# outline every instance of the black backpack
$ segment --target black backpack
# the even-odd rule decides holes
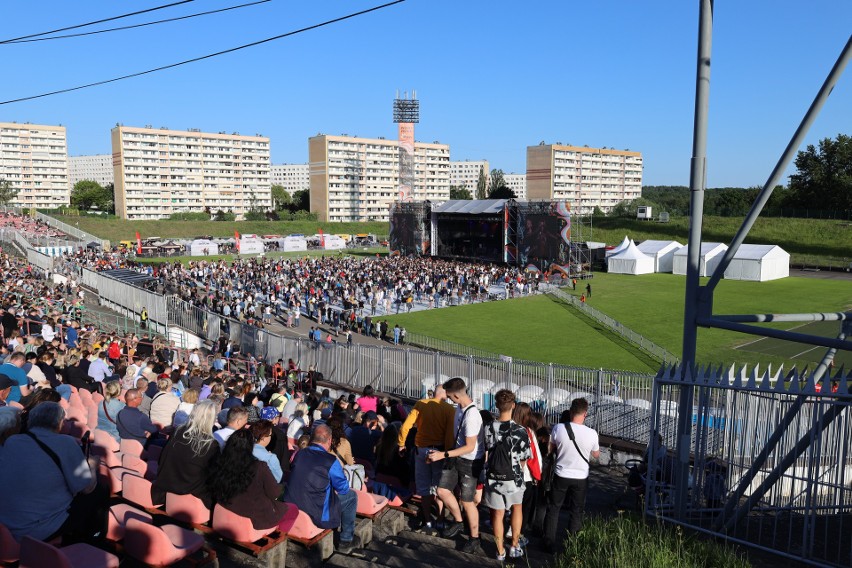
[[[501,435],[499,442],[489,451],[487,474],[488,478],[494,481],[505,481],[514,480],[514,472],[511,453],[512,449],[510,430],[510,421],[502,424],[499,431]],[[492,433],[496,434],[491,425]]]

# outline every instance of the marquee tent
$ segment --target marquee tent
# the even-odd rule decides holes
[[[205,239],[195,239],[186,246],[191,256],[204,256],[210,254],[218,254],[219,250],[219,245],[211,240]]]
[[[728,247],[721,243],[701,243],[700,253],[699,276],[710,276],[718,265],[722,256]],[[673,274],[685,275],[687,267],[687,255],[688,247],[684,246],[675,252],[673,258]]]
[[[265,252],[265,247],[262,239],[256,235],[242,235],[239,241],[239,254],[259,254]]]
[[[759,281],[766,281],[789,277],[789,269],[790,255],[780,247],[776,245],[742,244],[736,252],[724,274],[724,278],[736,280]]]
[[[323,249],[328,250],[332,250],[345,249],[346,245],[345,241],[340,237],[336,235],[324,235],[322,240],[324,243]]]
[[[630,241],[626,235],[622,242],[614,248],[607,250],[605,254],[607,258],[608,258],[617,254],[628,248]]]
[[[660,273],[665,273],[672,272],[673,257],[676,250],[680,249],[683,245],[677,241],[655,240],[647,240],[637,245],[638,250],[654,259],[654,271]]]
[[[302,237],[288,236],[278,240],[280,250],[285,252],[298,251],[307,251],[307,241]]]
[[[627,248],[616,254],[608,258],[608,272],[618,274],[630,274],[634,275],[654,273],[654,259],[640,252],[634,243],[630,241]]]

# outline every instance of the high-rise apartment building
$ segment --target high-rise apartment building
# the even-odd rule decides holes
[[[112,156],[108,154],[102,155],[73,156],[69,157],[69,168],[70,184],[72,188],[78,182],[82,180],[88,180],[95,181],[103,187],[113,182],[114,178],[114,170],[112,160]]]
[[[513,192],[517,199],[526,199],[527,192],[526,185],[526,174],[521,174],[509,173],[504,175],[504,180],[506,184]]]
[[[570,202],[573,211],[580,213],[591,213],[596,206],[607,212],[620,201],[635,199],[641,197],[643,160],[641,153],[627,150],[603,149],[552,144],[527,147],[527,199],[564,200]]]
[[[476,193],[480,172],[485,176],[486,189],[490,178],[489,162],[485,160],[480,160],[476,161],[456,161],[450,162],[450,186],[463,186],[470,191],[472,197],[476,199]]]
[[[271,185],[281,185],[291,196],[294,192],[310,188],[309,164],[281,164],[277,165],[273,164],[271,167]]]
[[[112,129],[112,143],[115,184],[116,214],[127,219],[163,219],[176,212],[224,211],[236,214],[238,219],[254,206],[264,209],[271,207],[270,188],[270,142],[268,137],[218,133],[207,133],[194,129],[182,131],[148,127],[128,127],[120,125]]]
[[[10,182],[13,188],[18,190],[17,198],[10,204],[28,208],[39,208],[50,209],[68,205],[70,201],[66,131],[65,127],[57,126],[11,123],[0,123],[0,179]]]
[[[310,198],[311,210],[317,213],[320,221],[388,221],[389,204],[399,198],[399,144],[397,140],[372,139],[343,136],[318,135],[309,139]],[[415,142],[414,147],[414,171],[411,197],[413,201],[445,201],[449,199],[450,176],[449,160],[450,150],[446,144]]]

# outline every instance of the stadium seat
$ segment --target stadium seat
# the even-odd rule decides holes
[[[24,537],[21,542],[21,551],[19,568],[119,568],[119,558],[105,551],[83,543],[75,544],[61,549],[29,537]]]
[[[211,517],[211,512],[200,499],[191,494],[181,495],[168,492],[166,496],[165,510],[169,516],[179,521],[186,523],[199,525],[209,522]]]
[[[148,462],[134,455],[123,454],[121,457],[121,464],[123,468],[129,469],[141,476],[152,481],[156,479],[157,475],[157,462]]]
[[[0,523],[0,563],[5,564],[9,564],[17,562],[19,560],[20,552],[20,546],[6,526]]]
[[[120,448],[119,442],[110,434],[102,430],[94,429],[93,432],[93,442],[111,452],[118,452]]]
[[[558,388],[551,388],[544,391],[543,395],[549,407],[553,407],[564,402],[568,399],[570,393],[564,389]]]
[[[122,492],[123,488],[124,478],[130,476],[136,476],[136,473],[132,470],[121,467],[108,467],[103,459],[99,459],[97,477],[98,475],[98,483],[109,489],[110,495],[114,495]]]
[[[356,490],[356,494],[358,499],[357,506],[357,513],[361,515],[370,516],[374,516],[388,505],[388,498],[381,496],[372,494],[364,491]]]
[[[100,459],[108,468],[122,467],[121,460],[121,454],[110,449],[106,446],[102,444],[97,435],[98,433],[105,434],[101,431],[95,430],[95,440],[91,446],[91,455]],[[118,445],[112,437],[106,434],[106,437],[112,440],[113,444]]]
[[[169,566],[183,559],[201,549],[204,545],[204,537],[175,525],[167,525],[159,527],[146,523],[131,517],[127,522],[124,541],[124,551],[131,557],[149,566]]]
[[[252,543],[277,530],[277,526],[261,530],[254,529],[250,518],[239,516],[218,504],[214,507],[212,524],[213,530],[226,538],[237,542]]]
[[[316,526],[307,514],[303,511],[299,510],[298,515],[295,522],[287,534],[293,537],[301,540],[310,541],[324,532],[324,530]],[[297,508],[296,504],[287,503],[288,507],[292,507]]]
[[[517,384],[513,382],[508,381],[504,381],[495,384],[492,388],[491,391],[492,394],[496,394],[496,392],[503,389],[508,390],[513,393],[516,393],[521,387]]]
[[[128,439],[122,439],[120,443],[120,450],[122,454],[126,454],[138,457],[141,457],[144,450],[144,448],[142,444],[136,440]]]
[[[151,515],[128,504],[120,503],[110,507],[108,514],[108,518],[106,539],[117,542],[124,539],[125,527],[128,520],[132,518],[151,524],[153,523],[153,519]]]
[[[129,475],[124,478],[123,485],[122,498],[125,500],[147,509],[154,509],[158,507],[153,503],[151,491],[152,483],[148,480],[136,475]]]
[[[488,398],[488,407],[489,409],[491,404],[490,397],[490,392],[494,385],[494,382],[486,379],[478,379],[470,383],[470,396],[480,408],[486,408],[486,398]]]

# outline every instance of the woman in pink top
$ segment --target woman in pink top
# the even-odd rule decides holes
[[[374,390],[372,386],[368,385],[363,389],[363,395],[356,401],[361,411],[365,412],[371,411],[376,412],[377,410],[378,398],[373,394]]]

